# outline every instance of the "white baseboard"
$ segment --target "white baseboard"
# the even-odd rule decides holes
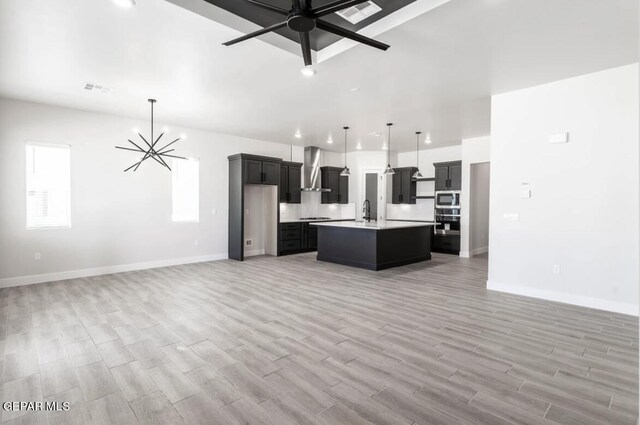
[[[472,250],[471,253],[472,256],[483,254],[488,252],[488,246],[484,246],[484,247],[477,248]]]
[[[488,252],[488,246],[484,246],[486,247],[482,247],[474,249],[470,251],[460,251],[459,257],[468,258]]]
[[[100,267],[48,273],[36,275],[22,276],[0,279],[0,288],[17,286],[71,279],[132,271],[171,266],[227,259],[228,255],[225,253],[201,256],[171,259],[153,261],[120,265],[106,266]]]
[[[259,250],[245,250],[244,253],[244,257],[248,257],[261,255],[265,255],[266,252],[265,249]]]
[[[617,302],[590,297],[540,289],[516,285],[504,284],[489,280],[487,283],[487,289],[500,292],[526,296],[558,302],[612,312],[635,316],[639,316],[639,306],[636,304]]]

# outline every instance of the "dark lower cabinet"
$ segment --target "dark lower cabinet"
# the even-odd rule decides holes
[[[283,255],[314,251],[317,250],[317,227],[311,225],[307,222],[300,222],[298,223],[280,223],[279,228],[280,250],[279,254]]]
[[[443,253],[459,255],[460,249],[460,235],[447,235],[433,234],[432,248],[431,248],[433,252]]]

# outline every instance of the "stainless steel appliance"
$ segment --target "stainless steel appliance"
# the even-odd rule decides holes
[[[460,209],[460,191],[439,191],[435,193],[435,209]]]
[[[436,208],[435,213],[435,221],[438,223],[433,232],[437,235],[460,235],[460,208]]]
[[[311,146],[304,147],[304,156],[303,175],[304,179],[302,191],[305,192],[330,192],[332,189],[325,188],[321,188],[320,175],[320,170],[323,160],[323,151],[317,147]]]

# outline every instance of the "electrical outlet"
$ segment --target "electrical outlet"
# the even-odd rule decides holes
[[[251,246],[252,245],[252,241],[253,240],[250,239],[246,240],[246,244],[247,246]]]
[[[36,261],[40,261],[41,259],[41,253],[39,252],[35,252],[34,256],[34,260]]]
[[[560,274],[560,265],[557,264],[553,266],[553,274]]]

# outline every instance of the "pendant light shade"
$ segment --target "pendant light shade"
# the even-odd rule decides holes
[[[388,129],[388,145],[387,154],[388,164],[383,174],[387,175],[391,175],[395,174],[395,172],[391,166],[390,163],[391,140],[391,127],[394,123],[387,123]]]
[[[418,179],[423,177],[419,170],[419,139],[421,132],[417,130],[416,135],[417,140],[416,145],[416,165],[417,171],[413,174],[412,178],[414,179]]]
[[[343,176],[350,176],[350,171],[348,167],[347,166],[347,132],[349,128],[350,127],[347,126],[343,127],[345,134],[344,149],[345,147],[345,165],[343,170],[340,175]]]

